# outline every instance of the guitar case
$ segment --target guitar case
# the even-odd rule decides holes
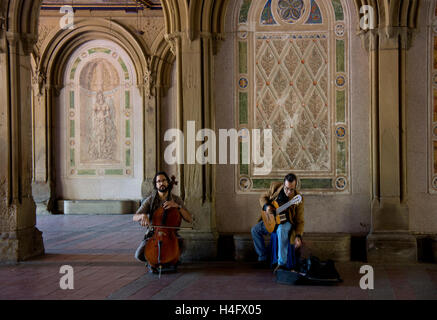
[[[343,282],[332,260],[320,261],[316,256],[310,256],[309,258],[300,260],[299,265],[296,271],[278,270],[276,274],[276,282],[281,284],[296,285],[334,285]]]

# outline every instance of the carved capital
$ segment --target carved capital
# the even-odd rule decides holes
[[[217,54],[223,41],[224,39],[225,41],[225,35],[222,33],[214,33],[206,32],[202,32],[201,31],[200,36],[202,39],[211,40],[212,47],[213,53],[215,56]]]
[[[411,47],[412,41],[412,35],[413,29],[406,27],[393,27],[389,26],[379,30],[378,34],[379,36],[379,45],[381,50],[388,49],[402,49],[407,50]]]
[[[363,47],[369,52],[377,49],[382,50],[391,50],[400,49],[407,50],[411,47],[413,38],[414,29],[406,27],[387,27],[383,28],[379,28],[367,31],[361,31],[357,33],[361,38]]]
[[[40,69],[37,69],[32,79],[32,83],[36,86],[38,91],[38,95],[40,95],[41,96],[43,92],[43,88],[45,87],[47,78],[46,75],[46,73]]]
[[[147,60],[147,68],[144,73],[144,85],[143,83],[145,90],[145,97],[149,98],[153,96],[154,96],[154,80],[151,69],[152,67],[152,57],[148,57]]]
[[[37,43],[37,37],[33,34],[27,33],[23,35],[22,35],[20,40],[22,49],[24,54],[26,55],[30,55],[32,53],[34,45]]]
[[[6,38],[9,46],[13,48],[15,48],[17,46],[20,39],[20,34],[13,32],[6,32]]]
[[[178,33],[174,33],[172,34],[166,34],[164,35],[164,39],[169,43],[171,52],[172,52],[175,57],[176,55],[177,42],[179,38],[180,40],[180,34]]]
[[[6,37],[6,19],[3,12],[0,12],[0,53],[4,53],[6,50],[6,44],[7,46]]]
[[[225,35],[222,33],[213,33],[212,36],[212,40],[213,54],[216,55],[220,49],[221,45],[225,39]]]
[[[6,32],[6,38],[10,48],[11,48],[12,53],[18,54],[29,55],[30,55],[32,51],[37,39],[34,35],[29,33],[23,34],[12,32]]]
[[[7,46],[7,42],[6,38],[5,31],[0,29],[0,53],[5,53],[6,51]]]

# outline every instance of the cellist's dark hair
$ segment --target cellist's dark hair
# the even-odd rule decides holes
[[[156,183],[157,177],[160,175],[164,175],[166,178],[168,183],[170,184],[171,180],[170,179],[165,171],[161,171],[161,172],[156,173],[153,179],[153,187],[156,191],[157,190]]]

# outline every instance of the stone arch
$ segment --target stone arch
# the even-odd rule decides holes
[[[144,77],[145,72],[150,70],[146,59],[151,56],[150,50],[129,31],[120,24],[116,22],[103,19],[93,19],[92,23],[85,21],[79,21],[73,30],[61,30],[45,44],[41,51],[41,56],[38,69],[46,73],[49,85],[58,86],[62,84],[62,70],[64,70],[66,61],[74,49],[86,42],[93,39],[106,39],[114,42],[119,45],[127,52],[134,64],[137,82],[138,87],[142,85],[141,81]],[[158,69],[154,72],[158,73]]]
[[[218,34],[223,34],[224,30],[224,24],[226,13],[228,6],[231,1],[227,0],[213,1],[208,1],[196,0],[188,2],[183,1],[171,0],[171,1],[162,1],[166,24],[166,33],[170,35],[175,33],[186,32],[189,39],[191,40],[205,33]]]
[[[122,48],[128,55],[134,66],[136,84],[142,97],[142,109],[145,114],[143,126],[144,127],[143,140],[147,147],[148,152],[144,155],[144,177],[142,185],[142,195],[145,196],[150,190],[148,181],[152,179],[157,166],[157,161],[153,151],[158,147],[156,141],[158,127],[156,121],[161,95],[165,94],[170,82],[171,69],[174,59],[170,52],[170,45],[165,40],[155,41],[149,49],[144,41],[119,23],[103,19],[94,19],[91,23],[84,20],[78,20],[73,30],[60,30],[55,34],[47,37],[40,43],[39,58],[36,52],[32,55],[36,73],[35,83],[38,87],[37,91],[42,98],[38,98],[39,104],[34,105],[51,116],[47,117],[48,128],[53,128],[52,122],[56,119],[54,103],[63,86],[63,77],[65,69],[70,57],[74,50],[90,40],[105,39],[113,42]],[[34,183],[44,190],[42,198],[46,200],[43,207],[49,198],[47,209],[52,211],[54,207],[56,173],[54,169],[55,160],[52,146],[54,145],[52,129],[43,134],[47,137],[47,145],[42,147],[46,155],[47,166],[42,174],[34,173],[37,177]]]

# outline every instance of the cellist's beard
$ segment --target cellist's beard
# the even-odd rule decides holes
[[[161,192],[164,193],[168,191],[168,187],[166,186],[161,186],[157,189]]]

